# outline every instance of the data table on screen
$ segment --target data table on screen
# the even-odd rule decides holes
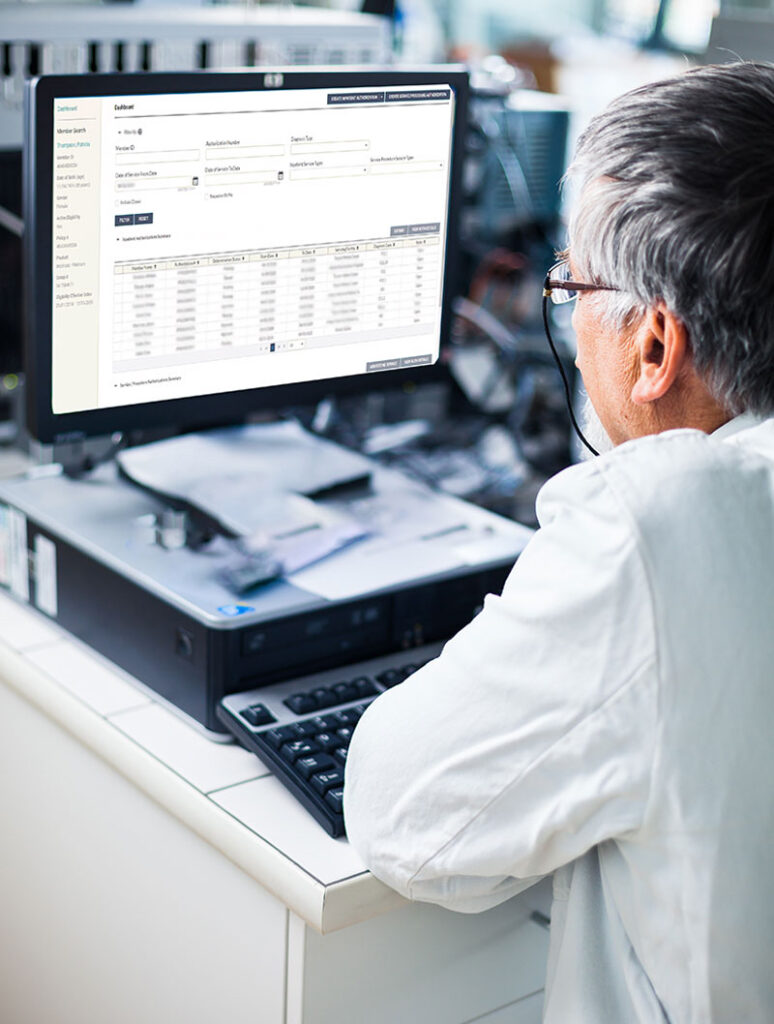
[[[201,256],[116,265],[114,269],[113,368],[117,371],[180,363],[212,353],[216,357],[289,351],[401,336],[401,330],[412,336],[432,331],[441,299],[442,269],[437,225],[430,225],[431,233],[331,245]]]

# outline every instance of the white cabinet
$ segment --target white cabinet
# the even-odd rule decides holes
[[[482,915],[461,915],[430,906],[408,904],[371,876],[345,841],[329,838],[262,765],[242,750],[211,742],[193,731],[111,665],[0,594],[0,1020],[5,1024],[468,1024],[538,1024],[549,935],[529,917],[534,908],[546,913],[550,897],[547,882]]]
[[[290,927],[290,988],[295,993],[286,1024],[450,1024],[466,1024],[492,1008],[504,1006],[533,994],[543,986],[548,933],[529,919],[532,896],[526,893],[490,911],[468,916],[427,905],[411,905],[322,937],[295,919]],[[502,1024],[510,1019],[539,1022],[541,1002],[538,998],[534,1017],[502,1017]]]
[[[0,686],[0,819],[3,823],[0,857],[0,1020],[7,1024],[221,1024],[246,1021],[274,1024],[284,1023],[287,909],[221,854],[56,725],[4,686]]]

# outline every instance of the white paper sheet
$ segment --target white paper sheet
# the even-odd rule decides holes
[[[332,600],[352,597],[362,593],[366,580],[369,590],[405,584],[407,580],[427,578],[469,564],[510,557],[515,560],[534,532],[530,529],[453,498],[438,494],[421,485],[406,481],[405,487],[387,488],[374,496],[346,504],[349,513],[371,523],[373,535],[344,550],[337,552],[323,561],[291,574],[288,578],[293,584]]]
[[[191,434],[129,449],[120,453],[117,458],[123,472],[137,483],[163,495],[178,498],[201,509],[235,533],[250,534],[261,529],[266,517],[263,506],[274,501],[280,493],[310,494],[371,475],[372,464],[362,456],[309,434],[294,420]]]

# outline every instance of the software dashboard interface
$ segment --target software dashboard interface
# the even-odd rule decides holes
[[[438,360],[454,101],[453,88],[437,86],[194,93],[69,98],[54,101],[53,193],[52,408],[58,414],[420,366]]]

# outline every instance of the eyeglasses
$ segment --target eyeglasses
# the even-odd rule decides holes
[[[580,292],[586,292],[603,290],[614,291],[620,290],[612,286],[585,283],[572,280],[570,274],[569,261],[565,259],[557,263],[549,269],[544,284],[544,296],[549,297],[554,304],[562,304],[575,300]]]
[[[563,382],[568,411],[571,423],[581,441],[594,456],[599,454],[586,438],[577,422],[574,412],[570,385],[561,359],[554,343],[549,325],[548,306],[548,299],[557,304],[563,304],[574,300],[582,290],[586,292],[604,290],[615,291],[620,290],[612,286],[598,285],[574,281],[570,276],[569,262],[565,259],[550,267],[544,282],[542,311],[545,331],[550,348]]]

